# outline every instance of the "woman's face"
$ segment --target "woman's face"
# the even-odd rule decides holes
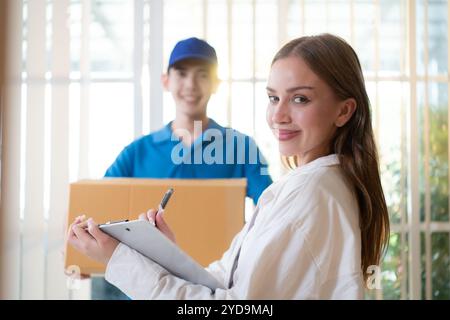
[[[339,117],[341,104],[345,102],[339,102],[332,90],[326,83],[315,74],[300,57],[290,56],[276,61],[272,66],[268,80],[267,91],[269,102],[267,110],[267,121],[279,143],[280,153],[285,156],[298,155],[301,164],[303,164],[330,153],[330,144],[337,127],[335,123]]]

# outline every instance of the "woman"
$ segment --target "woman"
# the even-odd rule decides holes
[[[207,268],[226,288],[213,291],[206,287],[193,284],[172,275],[157,264],[101,232],[92,220],[88,221],[88,232],[80,227],[81,218],[75,221],[69,231],[69,242],[83,253],[108,265],[105,278],[133,299],[363,299],[364,284],[369,266],[378,265],[389,238],[388,214],[380,181],[376,147],[373,137],[368,98],[359,61],[355,52],[344,40],[329,34],[298,38],[285,45],[273,59],[267,87],[268,98],[267,121],[279,143],[280,153],[292,170],[264,192],[259,200],[253,218],[236,237],[221,259],[213,263]],[[150,210],[147,218],[154,219],[162,232],[174,239],[162,216]]]

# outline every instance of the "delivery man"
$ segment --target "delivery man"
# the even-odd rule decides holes
[[[170,92],[175,102],[176,108],[176,118],[161,129],[139,138],[123,149],[114,162],[106,172],[105,177],[164,178],[206,179],[211,178],[247,178],[247,195],[256,204],[260,195],[272,182],[267,169],[267,163],[253,139],[233,129],[224,127],[207,117],[207,105],[212,94],[216,92],[219,82],[217,71],[218,62],[215,49],[203,40],[193,37],[178,42],[171,53],[167,73],[161,76],[164,89]],[[92,278],[92,299],[117,299],[128,298],[102,278]],[[251,107],[243,105],[242,108]]]

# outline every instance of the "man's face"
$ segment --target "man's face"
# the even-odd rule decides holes
[[[177,63],[169,70],[168,74],[162,76],[162,80],[164,88],[171,93],[175,102],[177,110],[177,114],[182,114],[194,119],[200,118],[206,115],[207,104],[210,98],[211,94],[215,92],[218,84],[218,80],[212,66],[202,60],[192,59],[187,59]]]

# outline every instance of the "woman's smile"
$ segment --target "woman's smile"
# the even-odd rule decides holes
[[[295,137],[300,134],[301,131],[299,130],[278,129],[277,129],[274,129],[276,134],[277,139],[280,141],[286,141],[291,139]]]

